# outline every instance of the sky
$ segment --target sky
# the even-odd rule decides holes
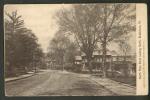
[[[72,6],[68,4],[12,4],[14,5],[10,4],[5,6],[4,8],[5,12],[10,13],[17,10],[19,16],[20,14],[25,23],[25,27],[26,27],[32,30],[35,34],[37,37],[42,48],[44,52],[47,52],[47,49],[50,41],[53,37],[55,33],[56,33],[58,29],[58,25],[57,24],[54,15],[55,17],[56,12],[62,8],[62,7],[66,8],[70,8]],[[130,39],[129,42],[130,43],[132,48],[131,52],[135,52],[135,33],[130,33],[132,34]],[[114,50],[119,47],[116,46],[118,45],[112,44],[114,45],[109,45],[109,49],[110,47],[113,51]]]
[[[56,12],[63,6],[64,8],[66,8],[71,6],[69,5],[65,6],[65,7],[62,5],[64,4],[58,5],[59,4],[45,5],[41,5],[37,4],[31,5],[23,4],[25,5],[5,5],[5,12],[10,13],[17,10],[18,15],[21,15],[23,20],[24,20],[25,24],[25,26],[33,31],[38,38],[39,42],[41,45],[45,53],[47,50],[47,48],[49,44],[49,42],[53,37],[56,32],[57,32],[58,28],[54,17]]]

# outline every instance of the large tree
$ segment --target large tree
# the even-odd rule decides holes
[[[58,32],[57,32],[54,37],[50,42],[49,47],[50,58],[54,60],[55,59],[56,60],[58,64],[63,64],[65,52],[66,52],[67,46],[69,42],[69,39],[67,38],[62,34]]]
[[[126,63],[126,56],[129,55],[129,54],[131,50],[131,45],[129,43],[130,36],[124,36],[114,41],[118,43],[119,49],[121,52],[120,51],[121,56],[124,56],[124,60]]]
[[[98,41],[99,43],[100,41],[103,54],[103,60],[102,64],[104,77],[106,76],[106,53],[107,55],[106,48],[107,44],[113,40],[119,38],[122,34],[126,34],[135,29],[134,27],[135,25],[135,5],[133,4],[79,4],[73,5],[72,9],[62,9],[62,10],[58,12],[57,16],[58,18],[59,29],[67,33],[73,34],[79,46],[81,51],[84,52],[87,58],[88,62],[88,66],[90,70],[92,70],[91,65],[91,63],[92,55],[96,45]]]
[[[19,60],[18,53],[19,55],[20,49],[17,47],[21,46],[21,43],[17,41],[19,40],[18,36],[19,37],[18,33],[22,32],[26,32],[27,31],[25,27],[24,29],[24,21],[20,18],[22,17],[17,15],[17,11],[15,11],[13,12],[10,14],[11,13],[6,13],[5,22],[5,56],[6,54],[5,58],[5,62],[6,64],[5,68],[7,72],[6,74],[15,75],[16,71],[15,70],[18,65],[18,63],[17,63]],[[19,46],[16,46],[17,45]]]
[[[26,68],[32,67],[31,64],[34,60],[33,61],[33,57],[36,51],[39,47],[38,43],[37,42],[37,38],[31,30],[27,29],[24,25],[24,21],[21,16],[20,17],[17,13],[17,11],[15,11],[11,13],[6,13],[5,18],[5,67],[6,75],[11,75],[9,76],[15,75],[21,72],[25,73],[26,72]]]
[[[100,26],[98,25],[100,18],[97,14],[98,10],[96,5],[89,5],[83,4],[85,5],[76,4],[75,6],[74,4],[72,8],[68,10],[69,9],[63,9],[58,12],[56,18],[57,16],[58,25],[59,23],[59,28],[62,32],[67,33],[73,35],[80,49],[83,53],[85,53],[87,60],[88,64],[87,64],[90,71],[92,71],[92,66],[91,64],[93,52],[95,47],[96,47],[98,40],[98,34],[101,30]]]
[[[43,54],[43,53],[42,49],[41,49],[39,44],[37,43],[38,39],[37,38],[32,31],[27,31],[29,32],[21,33],[17,34],[19,35],[18,40],[19,38],[18,42],[22,45],[17,45],[20,50],[20,52],[17,52],[18,56],[21,54],[21,57],[19,59],[21,60],[17,63],[20,63],[20,67],[21,65],[23,66],[30,70],[31,70],[35,69],[36,72],[36,69],[36,68],[39,62],[42,62],[39,60],[42,60]]]
[[[49,46],[49,50],[48,55],[49,55],[49,59],[54,60],[58,63],[56,64],[59,64],[63,66],[64,66],[65,61],[66,62],[69,63],[73,63],[74,58],[76,50],[76,47],[74,43],[70,40],[69,39],[67,36],[59,31],[54,35],[54,37],[50,42]]]
[[[100,4],[99,7],[99,12],[97,12],[100,18],[100,23],[102,30],[99,34],[99,37],[102,49],[103,58],[102,65],[104,77],[106,77],[106,54],[107,54],[106,50],[107,46],[110,42],[114,40],[119,39],[119,37],[125,34],[129,34],[131,31],[135,31],[135,13],[135,4]]]

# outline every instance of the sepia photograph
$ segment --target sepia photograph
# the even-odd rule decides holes
[[[4,37],[5,45],[4,49],[5,53],[4,59],[5,59],[4,73],[5,79],[5,95],[8,96],[114,96],[137,95],[137,85],[141,82],[137,82],[140,74],[141,79],[146,74],[141,74],[136,70],[147,70],[146,67],[139,67],[139,59],[143,59],[144,59],[143,49],[136,50],[140,42],[137,42],[137,37],[142,36],[143,32],[142,30],[143,26],[142,21],[138,20],[139,26],[137,26],[137,22],[138,17],[136,4],[132,3],[131,4],[125,3],[94,3],[90,4],[86,3],[87,4],[8,4],[4,6]],[[141,58],[137,59],[141,51]],[[142,60],[140,64],[144,64],[144,61]],[[142,31],[137,34],[137,30]],[[144,43],[140,45],[143,47]],[[146,82],[146,77],[144,79]]]

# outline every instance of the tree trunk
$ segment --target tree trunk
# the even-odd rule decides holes
[[[107,78],[106,73],[106,42],[103,42],[102,47],[102,54],[103,52],[102,56],[103,54],[102,63],[102,70],[104,79],[106,76]]]
[[[87,59],[87,66],[90,72],[91,74],[92,72],[92,61],[91,60],[93,59]]]
[[[90,73],[92,73],[92,63],[91,58],[88,63],[88,65]]]

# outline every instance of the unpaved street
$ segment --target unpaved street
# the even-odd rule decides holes
[[[9,82],[5,84],[6,90],[6,95],[9,96],[60,96],[58,95],[63,96],[61,95],[68,96],[74,95],[85,96],[95,96],[110,95],[114,95],[112,92],[88,78],[89,77],[83,77],[79,75],[71,73],[64,72],[58,71],[51,71],[49,70],[27,78],[18,80],[16,81]]]

